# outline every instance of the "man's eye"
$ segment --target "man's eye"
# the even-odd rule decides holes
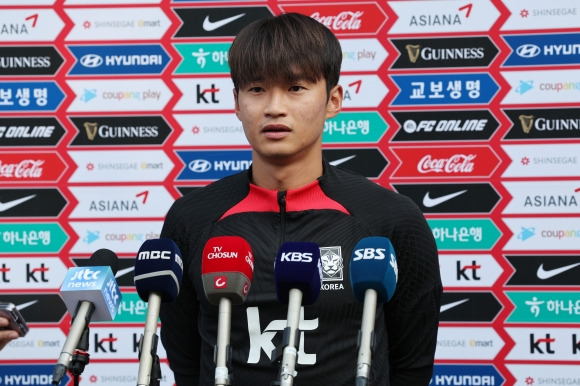
[[[300,91],[305,88],[303,86],[295,85],[290,87],[290,91],[294,91],[295,92]]]

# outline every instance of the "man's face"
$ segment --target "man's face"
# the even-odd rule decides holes
[[[266,162],[282,164],[292,162],[320,158],[321,150],[322,135],[325,120],[337,115],[340,110],[342,101],[342,89],[339,85],[332,89],[328,100],[324,79],[315,83],[304,81],[298,81],[291,83],[284,83],[269,81],[251,83],[240,88],[238,94],[234,91],[236,115],[242,123],[246,136],[256,155]]]

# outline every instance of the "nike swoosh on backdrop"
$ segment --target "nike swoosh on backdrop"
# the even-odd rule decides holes
[[[24,303],[16,306],[16,308],[20,311],[28,307],[37,303],[38,301],[39,300],[34,300],[27,303]]]
[[[210,32],[222,27],[246,15],[244,14],[246,13],[242,13],[237,15],[217,21],[213,22],[209,20],[209,16],[206,16],[204,20],[202,25],[204,30]]]
[[[431,198],[428,191],[427,193],[426,193],[423,199],[423,205],[426,207],[433,207],[441,204],[462,194],[468,191],[466,190],[462,190],[464,191],[461,191],[442,196],[435,198]]]
[[[577,263],[557,268],[549,270],[545,270],[542,263],[537,270],[537,276],[538,278],[543,280],[548,279],[565,272],[575,267],[580,265],[580,263]]]
[[[135,266],[132,266],[127,268],[120,270],[119,269],[115,275],[115,278],[119,278],[119,277],[123,276],[128,273],[134,271]]]
[[[16,206],[35,197],[37,195],[36,194],[18,199],[4,203],[0,202],[0,212],[3,212]]]
[[[331,165],[336,166],[348,161],[356,157],[356,155],[351,155],[353,156],[350,156],[340,159],[329,162]]]
[[[470,299],[464,299],[455,302],[443,305],[440,308],[440,312],[443,312],[460,305],[468,301]]]

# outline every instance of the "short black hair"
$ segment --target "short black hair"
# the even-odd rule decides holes
[[[234,40],[229,50],[228,61],[230,72],[236,91],[241,87],[255,81],[278,80],[289,82],[300,80],[314,82],[324,79],[326,83],[327,96],[334,86],[338,84],[342,57],[342,50],[339,42],[335,35],[325,26],[311,17],[297,13],[284,13],[279,15],[255,21],[241,30]]]

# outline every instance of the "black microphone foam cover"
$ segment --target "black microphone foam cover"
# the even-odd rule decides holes
[[[162,302],[170,302],[176,299],[181,286],[183,275],[183,265],[180,251],[176,244],[171,239],[163,238],[158,239],[151,239],[144,242],[140,248],[135,261],[135,275],[134,280],[138,295],[143,301],[148,302],[150,292],[157,292],[161,294]]]
[[[277,296],[280,302],[287,305],[289,301],[289,293],[291,289],[298,289],[303,293],[302,304],[307,305],[313,304],[317,299],[321,290],[322,278],[322,271],[320,249],[317,243],[311,242],[286,242],[280,247],[275,261],[274,274]]]

